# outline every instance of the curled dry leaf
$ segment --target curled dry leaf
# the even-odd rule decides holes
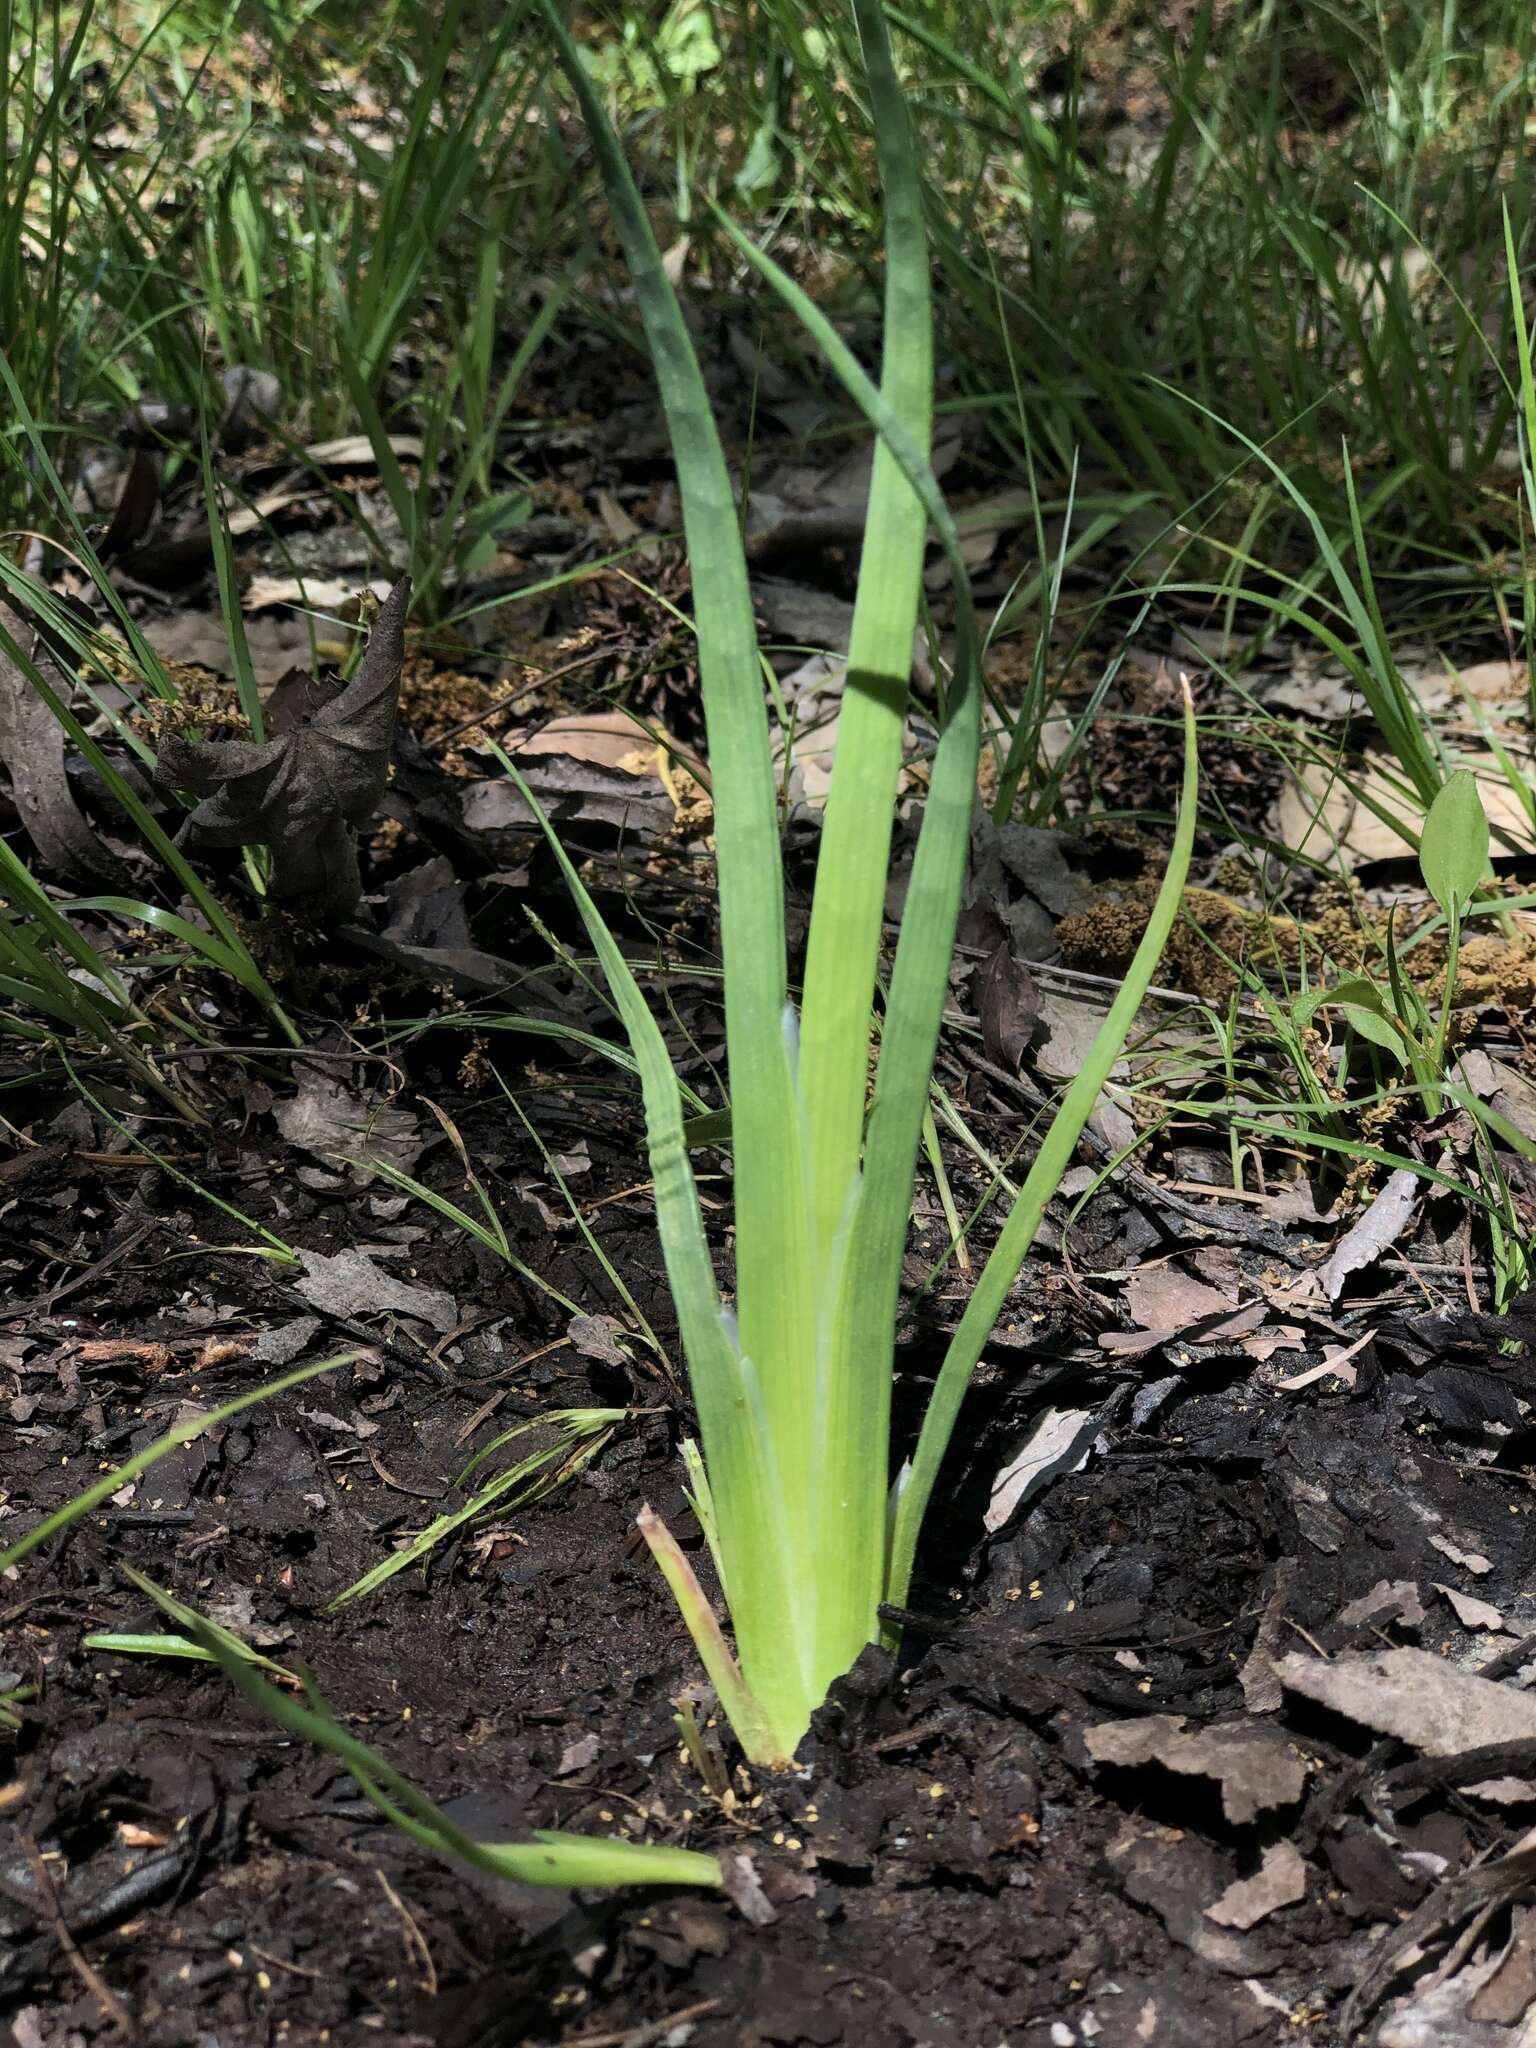
[[[1430,1756],[1454,1756],[1464,1751],[1536,1738],[1536,1701],[1510,1686],[1462,1671],[1431,1652],[1404,1647],[1378,1653],[1341,1655],[1329,1661],[1298,1651],[1277,1658],[1275,1666],[1284,1686],[1364,1726],[1394,1736]],[[1533,1794],[1529,1783],[1505,1776],[1466,1788],[1474,1795],[1501,1802],[1528,1800]]]
[[[0,647],[0,757],[10,774],[13,800],[42,863],[53,875],[73,880],[121,882],[122,867],[78,809],[65,772],[65,732],[22,670]],[[58,695],[67,700],[73,687],[39,635],[8,606],[0,604],[0,625],[30,660],[38,666]]]
[[[1130,1767],[1154,1763],[1178,1774],[1213,1778],[1220,1784],[1223,1812],[1233,1825],[1247,1825],[1266,1809],[1293,1804],[1304,1792],[1309,1766],[1277,1732],[1263,1725],[1239,1724],[1186,1732],[1184,1716],[1156,1715],[1137,1720],[1097,1724],[1083,1730],[1084,1745],[1095,1762]]]
[[[1396,1241],[1406,1227],[1418,1199],[1419,1176],[1402,1167],[1393,1171],[1373,1200],[1339,1240],[1329,1257],[1282,1294],[1282,1302],[1295,1303],[1315,1298],[1321,1290],[1330,1302],[1337,1300],[1349,1276],[1371,1265]]]
[[[189,742],[173,735],[162,744],[157,768],[163,782],[191,789],[204,798],[189,815],[188,830],[193,838],[218,847],[265,843],[272,855],[270,894],[273,902],[327,923],[341,922],[355,909],[362,890],[354,832],[372,816],[386,786],[404,652],[403,625],[410,592],[408,577],[395,584],[375,623],[355,679],[309,720],[266,741]]]
[[[1005,939],[972,976],[972,991],[977,1007],[985,1047],[990,1059],[1013,1074],[1019,1071],[1040,1014],[1042,996],[1032,976]]]

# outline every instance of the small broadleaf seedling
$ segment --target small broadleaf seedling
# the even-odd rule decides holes
[[[1490,843],[1489,825],[1474,775],[1462,768],[1448,776],[1428,809],[1420,841],[1419,862],[1425,883],[1445,917],[1447,930],[1447,957],[1442,998],[1429,1061],[1436,1081],[1443,1077],[1463,922],[1474,895],[1487,873]],[[1437,1096],[1427,1098],[1437,1107]]]

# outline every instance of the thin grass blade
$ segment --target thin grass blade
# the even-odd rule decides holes
[[[1155,973],[1180,906],[1194,843],[1198,788],[1198,757],[1193,707],[1185,681],[1185,759],[1178,820],[1168,864],[1148,926],[1084,1064],[1066,1094],[955,1331],[930,1398],[910,1470],[900,1491],[894,1516],[887,1599],[898,1606],[905,1604],[918,1534],[972,1372],[1057,1186],[1070,1164],[1078,1140],[1114,1064]]]

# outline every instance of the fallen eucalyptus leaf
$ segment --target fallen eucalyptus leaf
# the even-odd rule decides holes
[[[1306,1865],[1293,1842],[1283,1841],[1269,1845],[1263,1852],[1260,1867],[1253,1876],[1234,1882],[1215,1904],[1206,1909],[1207,1917],[1220,1926],[1246,1931],[1279,1908],[1302,1901],[1306,1890]]]
[[[1431,1652],[1406,1647],[1370,1654],[1345,1654],[1329,1660],[1294,1651],[1275,1660],[1275,1668],[1285,1687],[1381,1734],[1392,1735],[1428,1756],[1443,1757],[1498,1744],[1528,1741],[1536,1734],[1536,1702],[1512,1687],[1458,1669]],[[1527,1781],[1505,1776],[1467,1787],[1470,1794],[1502,1802],[1529,1800],[1533,1789]]]
[[[1083,1742],[1094,1762],[1133,1769],[1153,1762],[1173,1773],[1214,1779],[1220,1784],[1223,1813],[1233,1825],[1249,1825],[1267,1810],[1294,1804],[1304,1793],[1310,1766],[1279,1732],[1262,1724],[1243,1723],[1189,1730],[1184,1716],[1154,1715],[1139,1720],[1101,1723],[1083,1729]]]

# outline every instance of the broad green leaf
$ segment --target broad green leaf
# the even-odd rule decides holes
[[[818,1519],[818,1563],[807,1595],[817,1601],[818,1687],[842,1673],[874,1630],[885,1551],[885,1445],[889,1435],[893,1328],[883,1315],[861,1323],[856,1341],[840,1341],[836,1328],[860,1183],[872,1021],[928,521],[926,510],[888,439],[876,440],[834,766],[824,815],[805,971],[798,1080],[810,1152],[810,1226],[822,1260],[817,1277],[820,1336],[813,1509]],[[873,113],[886,222],[887,258],[880,400],[926,468],[933,407],[933,339],[922,186],[879,0],[854,0]],[[953,926],[932,966],[946,976]]]
[[[1381,1011],[1350,1003],[1340,1003],[1338,1007],[1350,1028],[1360,1037],[1379,1047],[1401,1065],[1406,1061],[1407,1051],[1401,1034]]]
[[[1337,1010],[1356,1034],[1386,1051],[1401,1064],[1406,1058],[1404,1042],[1385,994],[1376,984],[1362,976],[1349,977],[1329,988],[1314,990],[1294,1000],[1290,1006],[1293,1023],[1302,1031],[1310,1026],[1321,1009]]]
[[[1421,834],[1419,860],[1425,884],[1448,919],[1459,921],[1487,870],[1490,838],[1489,826],[1474,776],[1467,770],[1457,770],[1445,782],[1429,807]]]
[[[956,527],[922,450],[825,315],[795,282],[718,210],[720,225],[801,322],[844,387],[877,431],[923,508],[949,565],[955,602],[955,659],[906,899],[886,1007],[879,1067],[860,1180],[849,1188],[825,1266],[819,1369],[817,1527],[820,1618],[816,1646],[819,1698],[831,1679],[849,1666],[875,1626],[887,1539],[883,1480],[889,1453],[890,1359],[914,1176],[949,971],[975,801],[980,738],[980,651],[973,598]],[[867,49],[884,34],[878,0],[859,0],[858,18]],[[871,91],[877,93],[880,67],[871,67]]]

